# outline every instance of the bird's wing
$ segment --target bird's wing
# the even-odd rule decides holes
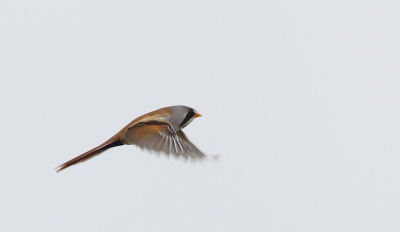
[[[177,156],[182,156],[186,158],[202,158],[206,156],[190,142],[182,131],[175,132],[172,127],[168,122],[162,121],[157,121],[155,120],[153,121],[138,122],[127,129],[124,136],[124,140],[126,144],[130,144],[140,146],[138,147],[159,152],[163,152],[167,154],[171,154]]]
[[[176,134],[181,140],[189,149],[190,150],[192,155],[196,157],[201,158],[206,157],[206,155],[201,151],[190,141],[182,130],[179,130]]]

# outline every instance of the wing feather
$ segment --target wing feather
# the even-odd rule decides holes
[[[141,122],[137,123],[128,128],[125,133],[124,138],[124,143],[129,144],[136,145],[142,148],[157,152],[162,152],[167,154],[171,154],[178,157],[182,156],[186,159],[190,157],[195,159],[205,157],[205,155],[189,141],[184,133],[180,130],[177,132],[174,131],[172,127],[168,122],[163,121],[159,121],[151,120],[153,121]]]

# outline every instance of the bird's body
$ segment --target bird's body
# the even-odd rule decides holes
[[[182,156],[186,158],[202,158],[206,156],[203,153],[191,143],[181,129],[188,125],[194,118],[202,116],[190,107],[182,106],[172,106],[156,110],[141,116],[133,120],[117,133],[109,139],[100,145],[90,150],[59,166],[57,172],[76,164],[88,160],[110,148],[123,145],[134,145],[151,150],[177,156]]]

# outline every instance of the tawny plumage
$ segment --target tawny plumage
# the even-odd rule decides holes
[[[173,106],[160,109],[141,116],[135,119],[108,140],[100,145],[90,150],[59,166],[57,172],[76,164],[83,162],[96,156],[110,148],[123,145],[135,145],[146,149],[173,155],[178,156],[182,156],[186,158],[203,158],[206,156],[192,143],[191,143],[182,130],[186,126],[195,118],[202,116],[197,111],[189,107],[183,106]]]

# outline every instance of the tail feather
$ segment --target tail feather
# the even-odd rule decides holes
[[[88,160],[98,155],[108,149],[117,146],[125,145],[119,140],[109,140],[104,143],[80,155],[72,159],[57,167],[57,172],[58,172],[71,166]]]

